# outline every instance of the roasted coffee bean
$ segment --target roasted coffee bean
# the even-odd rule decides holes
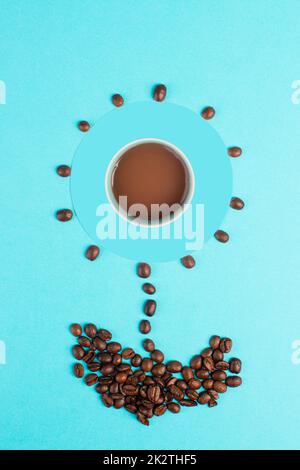
[[[73,214],[72,210],[68,209],[61,209],[56,212],[56,217],[59,221],[64,222],[70,221],[72,219],[73,215]]]
[[[144,384],[147,385],[155,385],[155,381],[149,376],[146,376],[145,381],[144,379]]]
[[[209,371],[205,369],[201,369],[202,370],[198,370],[196,373],[197,378],[205,380],[205,379],[209,378]]]
[[[229,363],[225,361],[220,361],[215,364],[215,368],[218,370],[228,370],[229,368]]]
[[[148,334],[151,330],[151,325],[149,321],[147,320],[143,320],[140,322],[139,329],[142,334]]]
[[[70,166],[66,165],[59,165],[56,170],[58,175],[62,177],[69,177],[71,173],[71,169]]]
[[[137,418],[139,421],[140,422],[144,425],[149,426],[149,421],[147,417],[141,413],[139,412],[137,412]]]
[[[113,365],[111,364],[106,364],[102,366],[100,370],[103,376],[107,376],[111,375],[114,371],[115,369]]]
[[[142,357],[138,354],[136,354],[131,360],[131,362],[132,366],[136,367],[140,366],[140,365],[142,362]]]
[[[195,259],[190,255],[181,258],[181,262],[184,267],[188,269],[191,269],[195,267],[196,263]]]
[[[196,390],[201,388],[202,384],[203,383],[199,380],[195,379],[192,379],[188,381],[188,387],[193,390]]]
[[[234,146],[229,148],[228,148],[227,152],[230,157],[236,158],[242,155],[242,149],[240,147]]]
[[[92,344],[91,340],[88,338],[84,336],[80,336],[78,339],[78,344],[79,342],[80,346],[87,348],[90,348]]]
[[[107,352],[103,352],[99,353],[97,357],[98,357],[99,361],[103,364],[111,363],[112,361],[112,355]]]
[[[211,371],[215,370],[215,367],[214,362],[212,358],[213,357],[207,357],[203,359],[203,365],[207,370]]]
[[[131,385],[136,385],[134,386],[138,385],[139,381],[138,377],[137,377],[133,375],[128,375],[126,382],[126,384]]]
[[[92,245],[88,247],[85,254],[86,258],[90,260],[90,261],[94,261],[99,255],[100,251],[99,247],[95,245]]]
[[[111,342],[107,344],[107,351],[110,353],[116,354],[117,353],[120,351],[121,351],[122,347],[120,343],[116,342]]]
[[[137,271],[138,276],[142,278],[148,278],[151,274],[151,269],[150,265],[144,262],[138,264]]]
[[[102,394],[101,398],[104,405],[109,408],[110,407],[113,405],[113,400],[110,396],[105,393],[103,394]]]
[[[226,384],[222,382],[217,380],[218,381],[214,381],[213,386],[213,388],[216,392],[221,393],[225,393],[227,390],[227,386]]]
[[[210,343],[211,349],[212,347],[215,351],[215,349],[219,348],[220,340],[221,340],[220,336],[216,335],[215,335],[210,338]]]
[[[229,362],[229,368],[230,372],[237,374],[239,374],[241,372],[242,364],[240,360],[236,358],[232,358]]]
[[[152,371],[151,371],[154,376],[159,377],[163,376],[166,370],[166,366],[164,364],[158,363],[160,364],[156,364],[152,369]]]
[[[124,102],[124,97],[123,99],[122,95],[118,94],[114,94],[112,97],[112,102],[114,106],[119,107],[123,106]]]
[[[99,383],[103,385],[111,385],[113,380],[111,377],[100,377],[99,379]]]
[[[212,390],[208,390],[207,392],[211,398],[214,398],[212,399],[217,400],[219,397],[218,391],[217,393],[214,389],[210,389]]]
[[[206,379],[208,380],[204,380],[202,384],[203,388],[206,388],[204,389],[208,390],[213,388],[214,381],[211,379]]]
[[[154,100],[158,102],[162,102],[166,98],[167,90],[166,86],[162,84],[157,84],[154,89],[153,96]]]
[[[230,207],[236,210],[242,210],[244,207],[244,201],[238,197],[232,197],[230,203]]]
[[[184,397],[184,393],[180,388],[175,385],[171,385],[169,388],[170,391],[176,400],[182,400]]]
[[[201,369],[202,365],[202,357],[200,355],[196,355],[191,359],[190,364],[190,366],[192,369],[197,370]]]
[[[79,345],[75,345],[74,347],[73,345],[72,352],[74,357],[79,360],[83,358],[85,354],[85,350]]]
[[[95,385],[98,381],[98,375],[94,374],[88,374],[87,376],[86,374],[85,380],[84,378],[86,384],[89,386]]]
[[[141,369],[145,372],[150,372],[154,364],[152,359],[148,358],[144,358],[146,359],[143,359],[141,365]]]
[[[195,391],[197,390],[188,389],[186,392],[187,397],[191,400],[197,400],[199,397],[199,393]]]
[[[74,375],[78,378],[82,378],[84,375],[84,368],[82,364],[80,363],[76,363],[75,365],[74,363],[73,369]]]
[[[215,115],[215,109],[211,106],[207,106],[202,110],[201,115],[203,119],[208,120],[212,119]]]
[[[98,332],[98,336],[104,341],[110,341],[112,337],[112,335],[108,330],[104,329],[100,329]]]
[[[200,393],[198,400],[199,403],[203,405],[209,403],[209,402],[211,399],[210,394],[206,392],[201,392],[203,393]]]
[[[156,308],[157,304],[155,300],[147,300],[144,305],[144,312],[147,316],[151,317],[155,314],[156,310]]]
[[[123,395],[135,396],[137,395],[139,390],[137,386],[131,385],[127,385],[127,384],[123,386],[122,391],[125,394]]]
[[[226,384],[230,387],[237,387],[241,385],[242,383],[242,378],[238,376],[228,376],[226,380]]]
[[[116,382],[119,383],[125,383],[127,379],[127,375],[126,372],[118,372],[115,377]]]
[[[122,356],[119,354],[114,354],[112,357],[112,362],[115,366],[119,366],[122,362]]]
[[[227,353],[231,351],[232,345],[232,340],[228,338],[225,338],[221,340],[219,348],[223,353]]]
[[[145,339],[143,342],[143,346],[146,351],[149,352],[153,352],[155,350],[155,346],[154,342],[150,339]]]
[[[110,385],[109,390],[111,394],[117,394],[119,391],[119,383],[115,382],[114,382]],[[122,393],[121,396],[123,396]]]
[[[70,326],[70,330],[71,334],[77,337],[80,337],[82,333],[82,328],[80,324],[76,323],[75,323]]]
[[[178,361],[171,361],[167,363],[167,370],[173,373],[177,373],[181,371],[182,369],[182,363]]]
[[[122,365],[121,363],[119,367],[118,365],[118,371],[124,371],[130,373],[128,372],[132,369],[131,368],[129,364],[122,363]]]
[[[101,366],[100,363],[96,362],[91,362],[87,364],[87,367],[89,371],[94,372],[98,371],[99,370]]]
[[[209,407],[213,407],[217,406],[217,401],[216,401],[213,399],[211,399],[208,404]]]
[[[227,243],[229,241],[229,237],[228,233],[222,230],[217,230],[214,235],[215,239],[222,243]]]
[[[187,383],[183,380],[177,380],[176,382],[176,386],[182,390],[184,391],[188,389],[188,387]]]
[[[94,351],[90,350],[84,355],[85,356],[81,359],[86,363],[94,362],[92,361],[94,360],[96,355]]]
[[[125,397],[114,400],[114,408],[118,409],[122,408],[125,404],[125,399],[123,398]]]
[[[149,283],[144,283],[142,287],[144,292],[149,295],[151,295],[155,294],[156,290],[155,286],[153,284]]]
[[[155,406],[154,411],[154,415],[157,416],[162,416],[167,410],[167,406],[163,404]]]
[[[84,330],[87,336],[91,337],[89,338],[94,338],[96,336],[97,332],[97,328],[94,324],[90,323],[85,325]]]
[[[182,406],[191,407],[197,406],[197,402],[192,400],[180,400],[180,403]]]
[[[206,348],[201,352],[201,356],[204,358],[210,357],[211,356],[213,351],[212,348]]]
[[[151,352],[151,356],[152,360],[158,363],[160,363],[164,361],[164,353],[163,355],[162,351],[158,350],[153,350],[155,351]]]
[[[97,392],[98,393],[102,394],[107,392],[109,390],[109,386],[104,384],[98,383],[95,388]]]
[[[122,353],[122,357],[125,359],[132,359],[135,355],[135,353],[133,349],[131,348],[127,348],[123,349]]]
[[[157,403],[160,397],[160,387],[158,386],[151,386],[151,384],[148,388],[147,392],[147,396],[150,401],[154,403]]]
[[[216,371],[212,373],[212,379],[215,380],[222,381],[226,379],[227,375],[224,371],[220,370],[216,370]]]
[[[183,367],[181,372],[184,379],[187,382],[192,379],[194,378],[194,374],[192,368],[186,366],[184,367]]]
[[[134,405],[130,404],[126,404],[125,407],[125,409],[131,413],[135,414],[137,411],[137,407]]]
[[[167,407],[169,411],[176,414],[179,413],[181,408],[179,404],[174,402],[173,402],[169,404],[168,403]]]
[[[83,120],[78,123],[78,127],[81,132],[88,132],[90,128],[90,126],[89,122]]]
[[[97,336],[93,339],[93,344],[98,351],[103,351],[105,350],[107,345],[106,342]]]
[[[213,360],[216,362],[223,361],[224,355],[220,350],[221,349],[218,349],[214,350],[214,351],[212,355]]]

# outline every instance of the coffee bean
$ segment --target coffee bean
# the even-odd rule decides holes
[[[106,349],[107,345],[107,343],[99,337],[97,336],[93,339],[93,343],[97,350],[100,351],[104,351]]]
[[[186,367],[183,367],[181,372],[183,377],[186,382],[190,381],[189,380],[194,378],[194,374],[192,369],[190,367],[184,366]]]
[[[75,345],[74,347],[73,345],[72,352],[74,357],[79,360],[83,358],[85,354],[85,350],[79,345]]]
[[[177,380],[176,382],[176,386],[182,390],[184,391],[188,389],[188,387],[187,383],[183,380]]]
[[[180,405],[174,402],[173,402],[169,404],[168,403],[167,407],[169,411],[176,414],[179,413],[181,408]]]
[[[222,382],[217,380],[218,381],[214,381],[213,386],[213,388],[216,392],[221,393],[225,393],[227,390],[227,386],[226,384]]]
[[[166,98],[167,90],[166,86],[162,84],[157,84],[154,89],[153,96],[154,100],[158,102],[162,102]]]
[[[155,300],[147,300],[145,303],[144,308],[144,312],[147,316],[151,317],[155,314],[156,308],[157,305]]]
[[[219,348],[223,353],[227,353],[231,351],[232,345],[232,340],[228,338],[225,338],[221,340]]]
[[[76,323],[75,323],[70,326],[70,330],[71,334],[77,337],[81,336],[82,332],[82,328],[80,324]]]
[[[85,378],[85,383],[89,386],[95,385],[98,381],[98,375],[94,374],[88,374]]]
[[[147,391],[147,396],[150,401],[154,403],[157,403],[160,397],[160,387],[155,385],[153,386],[150,385]]]
[[[92,343],[90,339],[84,336],[80,336],[78,339],[78,342],[82,347],[89,348],[91,347]]]
[[[200,393],[198,400],[199,403],[203,405],[209,403],[211,399],[210,395],[206,392],[201,392],[203,393]]]
[[[135,355],[135,353],[133,349],[131,348],[127,348],[123,349],[122,353],[122,357],[125,359],[132,359]]]
[[[83,120],[78,123],[78,127],[81,132],[88,132],[91,126],[90,126],[89,122]]]
[[[203,359],[203,365],[208,371],[212,371],[215,370],[215,365],[213,360],[212,357],[207,357]]]
[[[242,210],[244,207],[244,201],[238,197],[232,197],[230,203],[230,207],[236,210]]]
[[[167,410],[167,406],[163,404],[160,405],[156,406],[155,405],[154,411],[154,415],[158,416],[162,416]]]
[[[217,400],[219,397],[218,391],[217,393],[214,389],[210,389],[212,390],[208,390],[207,392],[211,398],[214,398],[212,399]]]
[[[191,407],[197,406],[197,402],[190,400],[180,400],[180,403],[182,406]]]
[[[151,354],[151,357],[155,362],[160,363],[164,361],[164,353],[163,355],[162,351],[158,350],[154,350]]]
[[[112,374],[115,370],[114,366],[111,364],[104,364],[101,368],[100,370],[103,376],[108,376]]]
[[[188,385],[190,389],[195,390],[200,389],[202,385],[201,381],[196,379],[192,379],[188,381]]]
[[[227,243],[229,241],[229,237],[228,233],[222,230],[217,230],[214,235],[216,239],[217,240],[222,243]]]
[[[112,335],[108,330],[104,329],[100,329],[98,332],[98,336],[104,341],[110,341],[112,337]]]
[[[182,400],[184,396],[184,392],[178,387],[175,385],[171,385],[169,388],[170,391],[176,400]]]
[[[215,335],[210,338],[210,344],[211,348],[215,349],[219,348],[220,340],[221,340],[220,336],[216,335]]]
[[[114,382],[110,385],[109,390],[109,392],[112,394],[117,394],[119,391],[119,383],[115,382]],[[126,376],[127,379],[127,374],[125,374]],[[121,396],[122,398],[122,393]]]
[[[71,173],[71,168],[67,165],[59,165],[56,170],[58,175],[62,177],[69,177]]]
[[[145,372],[150,372],[154,364],[152,359],[148,358],[144,358],[146,359],[143,359],[141,365],[141,369]]]
[[[192,389],[188,389],[186,392],[186,394],[189,399],[194,401],[198,399],[199,397],[199,393]]]
[[[222,361],[224,357],[224,354],[218,349],[214,350],[214,351],[212,355],[213,360],[216,362]]]
[[[138,412],[137,415],[137,419],[144,425],[149,426],[150,423],[149,422],[148,418],[140,412]]]
[[[209,371],[204,369],[200,369],[202,370],[198,370],[196,373],[197,378],[201,379],[205,379],[204,380],[209,378]]]
[[[210,357],[211,356],[213,351],[212,348],[206,348],[201,352],[201,356],[204,358]]]
[[[155,286],[153,284],[149,283],[144,283],[142,287],[144,292],[148,294],[148,295],[152,295],[155,294],[156,290]]]
[[[125,404],[125,399],[123,398],[125,397],[114,400],[114,408],[118,409],[122,408]]]
[[[209,407],[213,407],[217,406],[217,402],[213,399],[211,399],[208,404]]]
[[[229,156],[235,158],[236,158],[242,155],[242,149],[240,147],[234,146],[227,149],[229,150],[227,151]]]
[[[182,369],[182,363],[178,361],[171,361],[167,363],[167,370],[173,373],[177,373],[181,371]]]
[[[206,379],[208,380],[204,380],[202,384],[203,388],[206,388],[204,389],[208,390],[213,388],[214,381],[210,379]]]
[[[191,359],[190,363],[190,367],[195,370],[197,370],[201,369],[202,363],[202,357],[200,355],[196,355]]]
[[[115,366],[119,366],[122,362],[122,357],[121,355],[117,353],[112,356],[112,362]]]
[[[238,376],[228,376],[226,380],[226,384],[230,387],[237,387],[241,385],[242,383],[242,378]]]
[[[90,350],[84,355],[85,356],[81,359],[86,363],[88,363],[93,361],[96,355],[94,351]]]
[[[236,358],[232,358],[229,362],[229,368],[230,372],[237,374],[239,374],[241,372],[242,364],[240,360]]]
[[[224,371],[220,370],[217,370],[212,373],[212,379],[215,380],[222,381],[226,379],[227,375]]]
[[[215,115],[215,109],[211,106],[207,106],[202,110],[201,115],[203,119],[208,120],[212,119]]]
[[[119,352],[122,348],[121,344],[117,342],[111,342],[107,344],[107,351],[114,354]]]
[[[108,385],[103,384],[99,383],[98,383],[95,388],[97,393],[98,393],[102,394],[107,392],[109,388]]]
[[[220,361],[215,364],[215,368],[219,370],[228,370],[229,368],[229,363],[225,361]]]
[[[139,329],[142,334],[148,334],[151,330],[151,325],[149,321],[147,320],[143,320],[140,322]]]
[[[135,396],[137,395],[139,390],[138,387],[137,387],[133,385],[124,385],[122,390],[124,394],[124,395]]]
[[[137,367],[141,365],[142,361],[142,357],[138,354],[136,354],[131,360],[131,364],[135,367]]]
[[[100,368],[101,367],[100,363],[96,362],[91,362],[87,364],[87,367],[89,371],[93,372],[97,372]]]
[[[143,346],[146,351],[149,352],[153,352],[155,350],[155,346],[154,342],[150,339],[145,339],[143,342]]]
[[[151,371],[154,376],[159,377],[163,376],[166,370],[166,366],[164,364],[160,364],[160,363],[153,366],[152,371]]]
[[[89,323],[85,325],[84,330],[87,336],[91,337],[89,338],[94,338],[97,334],[97,329],[96,325],[92,324],[93,323]]]
[[[61,221],[62,222],[66,222],[71,220],[73,216],[73,214],[72,210],[68,209],[61,209],[56,212],[56,216],[57,220]]]
[[[98,358],[101,363],[103,364],[110,363],[112,362],[112,358],[111,354],[110,354],[107,352],[102,352],[98,354]]]
[[[110,407],[113,405],[113,400],[110,396],[105,393],[103,394],[102,394],[101,398],[104,405],[109,408]]]
[[[100,251],[99,247],[95,245],[92,245],[88,247],[85,254],[86,258],[90,260],[90,261],[94,261],[99,255]]]
[[[124,372],[118,372],[115,377],[116,382],[119,383],[125,383],[127,379],[127,374]]]
[[[181,262],[184,267],[188,269],[193,269],[191,268],[195,267],[196,263],[195,259],[190,255],[189,255],[182,258],[181,257]]]
[[[73,369],[74,375],[78,378],[82,378],[84,375],[84,368],[81,363],[76,363],[75,365],[74,363]]]
[[[151,269],[150,265],[144,262],[138,264],[137,271],[138,276],[142,278],[148,278],[151,274]]]
[[[119,94],[114,94],[112,97],[112,104],[113,102],[114,106],[119,107],[123,106],[124,102],[124,98]]]
[[[128,364],[123,363],[119,365],[118,368],[119,371],[125,371],[129,373],[131,369],[130,365]]]

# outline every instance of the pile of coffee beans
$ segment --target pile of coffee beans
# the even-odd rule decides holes
[[[164,353],[156,348],[154,342],[148,338],[143,341],[143,345],[148,357],[143,357],[129,347],[123,348],[121,344],[112,340],[112,335],[107,329],[99,329],[96,325],[89,323],[83,327],[79,324],[72,324],[70,328],[71,333],[77,338],[77,344],[73,346],[72,351],[73,355],[77,361],[73,367],[74,376],[83,379],[86,385],[94,387],[106,407],[123,408],[136,416],[139,422],[147,426],[151,418],[155,416],[162,416],[165,412],[177,413],[184,407],[194,407],[200,405],[216,406],[220,395],[226,392],[229,387],[239,387],[243,381],[238,375],[241,370],[242,365],[240,360],[235,357],[226,362],[224,355],[230,352],[232,347],[232,339],[215,336],[211,337],[209,346],[193,357],[188,365],[184,366],[181,362],[176,360],[166,361]]]
[[[137,267],[137,272],[138,276],[145,279],[150,277],[152,270],[149,264],[144,262],[140,262]],[[150,299],[145,301],[143,311],[146,316],[151,317],[155,314],[157,306],[157,301]],[[151,330],[151,325],[149,320],[143,320],[139,323],[139,331],[143,334],[148,334]],[[154,285],[148,282],[143,284],[142,288],[145,294],[152,295],[156,293],[156,289]]]

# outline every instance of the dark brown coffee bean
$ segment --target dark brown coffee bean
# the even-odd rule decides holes
[[[84,355],[85,356],[81,359],[86,363],[93,362],[93,359],[94,361],[96,355],[94,351],[90,350]]]
[[[164,353],[163,355],[162,351],[158,350],[153,350],[155,351],[151,352],[151,356],[152,360],[158,363],[160,363],[164,361]]]
[[[188,383],[188,387],[193,390],[196,390],[201,388],[202,384],[200,380],[194,379],[190,379]]]
[[[156,290],[155,286],[153,284],[149,283],[144,283],[142,287],[144,292],[148,294],[148,295],[152,295],[155,294]]]
[[[245,204],[243,200],[237,197],[232,197],[230,203],[230,207],[236,210],[241,210],[243,209]]]
[[[129,384],[128,386],[127,384],[123,386],[122,391],[124,395],[132,396],[136,396],[138,394],[139,390],[137,386],[131,385]]]
[[[88,132],[90,128],[90,126],[89,122],[83,120],[78,123],[78,127],[81,132]]]
[[[98,381],[98,375],[94,374],[88,374],[87,376],[86,374],[85,380],[84,378],[86,384],[89,386],[95,385]]]
[[[94,261],[99,255],[100,251],[99,247],[95,245],[92,245],[88,247],[85,254],[86,258],[90,260],[90,261]]]
[[[147,316],[151,317],[155,314],[157,305],[155,300],[147,300],[144,305],[144,312]]]
[[[149,358],[145,358],[144,360],[143,358],[141,365],[141,369],[145,372],[150,372],[153,366],[153,360]]]
[[[116,382],[119,383],[125,383],[127,379],[127,375],[126,372],[118,372],[115,377]]]
[[[199,393],[195,391],[197,390],[188,389],[186,392],[186,394],[189,399],[194,401],[198,399],[199,397]]]
[[[122,347],[120,343],[116,342],[111,342],[107,344],[107,351],[110,353],[116,354],[117,353],[120,351],[121,351]]]
[[[220,370],[216,370],[216,371],[212,373],[212,379],[215,380],[222,381],[226,379],[227,375],[224,371]]]
[[[205,369],[201,369],[202,370],[198,370],[196,373],[197,378],[205,380],[205,379],[209,378],[209,371]]]
[[[151,386],[151,384],[148,388],[147,392],[147,396],[150,401],[154,403],[157,403],[160,397],[160,387],[158,386]]]
[[[137,407],[134,405],[130,404],[126,404],[125,407],[125,409],[131,413],[135,414],[137,411]]]
[[[217,401],[216,401],[213,399],[211,399],[208,404],[209,407],[213,407],[217,406]]]
[[[96,325],[95,325],[91,323],[85,325],[84,330],[87,336],[91,337],[89,338],[93,338],[95,337],[97,333],[97,329]]]
[[[176,384],[178,380],[177,379],[177,378],[171,375],[170,377],[166,378],[166,374],[164,374],[161,378],[164,383],[167,387],[169,387],[174,384]]]
[[[119,367],[118,365],[118,371],[124,371],[128,373],[130,372],[131,368],[129,364],[122,363],[122,365],[121,363]]]
[[[240,147],[234,146],[229,148],[228,148],[227,152],[230,157],[236,158],[242,155],[242,149]]]
[[[99,353],[97,357],[98,357],[99,361],[103,364],[111,363],[112,361],[112,355],[107,352],[103,352]]]
[[[196,355],[191,359],[190,363],[190,367],[195,370],[197,370],[201,369],[202,363],[202,357],[200,355]]]
[[[211,349],[212,347],[215,351],[215,349],[219,348],[220,340],[221,340],[220,336],[216,335],[215,335],[210,338],[210,343]]]
[[[114,401],[114,408],[118,409],[122,408],[125,404],[125,400],[123,396],[122,398],[116,399]]]
[[[140,412],[137,413],[137,418],[139,422],[144,425],[149,426],[150,423],[149,422],[148,418]]]
[[[211,399],[210,395],[206,392],[201,392],[203,393],[200,393],[198,400],[199,403],[203,405],[209,403],[209,402]]]
[[[80,346],[78,345],[74,345],[72,349],[72,353],[75,358],[79,360],[83,358],[85,354],[85,350]]]
[[[81,336],[82,332],[82,328],[80,324],[76,323],[75,323],[70,326],[70,330],[71,334],[77,337]]]
[[[219,349],[218,349],[214,350],[214,351],[212,355],[213,360],[216,362],[223,361],[224,355]]]
[[[155,385],[155,381],[149,376],[146,376],[145,381],[144,379],[144,384],[147,385]]]
[[[212,358],[213,357],[207,357],[203,359],[203,365],[207,370],[211,371],[215,370],[215,367],[214,362]]]
[[[82,378],[84,375],[84,368],[82,364],[80,363],[76,363],[75,365],[74,363],[73,369],[74,375],[78,378]]]
[[[111,385],[113,381],[114,380],[110,377],[100,377],[99,379],[99,383],[103,385]]]
[[[91,362],[87,364],[87,367],[89,371],[93,372],[97,372],[100,368],[101,367],[100,363],[96,362]]]
[[[151,325],[149,321],[147,320],[143,320],[140,322],[139,329],[142,334],[148,334],[151,330]]]
[[[206,348],[201,352],[201,356],[204,358],[210,357],[211,356],[213,351],[212,348]]]
[[[119,383],[115,382],[114,382],[110,385],[109,390],[111,394],[117,394],[119,391]],[[125,373],[126,377],[128,376]],[[122,397],[122,394],[121,395]]]
[[[184,379],[187,382],[192,379],[194,378],[194,374],[192,369],[190,367],[184,366],[181,372]]]
[[[132,366],[137,367],[139,367],[142,362],[142,357],[138,354],[137,354],[132,358],[131,362]]]
[[[162,102],[166,98],[167,90],[166,86],[162,84],[157,84],[154,89],[153,96],[154,100],[158,102]]]
[[[218,381],[214,381],[213,386],[213,388],[216,392],[221,393],[225,393],[227,390],[227,386],[226,384],[222,382],[217,380]]]
[[[167,363],[167,370],[173,373],[177,373],[181,371],[182,369],[182,363],[178,361],[171,361]]]
[[[237,374],[239,374],[241,372],[242,364],[240,360],[236,358],[232,358],[229,362],[229,368],[230,372]]]
[[[133,349],[131,348],[125,348],[122,352],[122,357],[125,359],[130,359],[134,357],[135,355],[135,353]]]
[[[144,349],[148,352],[153,352],[155,350],[155,346],[154,342],[150,339],[147,339],[143,341],[143,345]]]
[[[204,380],[202,384],[203,388],[206,388],[204,389],[208,390],[213,388],[214,381],[210,379],[206,379],[208,380]]]
[[[105,350],[107,345],[106,342],[97,336],[93,339],[93,344],[98,351],[103,351]]]
[[[107,392],[109,388],[109,386],[104,384],[98,383],[95,388],[97,393],[98,393],[102,394]]]
[[[228,370],[229,368],[229,363],[225,361],[220,361],[215,364],[215,368],[218,370]]]
[[[72,219],[73,215],[73,214],[72,210],[68,209],[61,209],[56,212],[56,217],[59,221],[64,222],[70,221]]]
[[[184,397],[184,393],[180,388],[175,385],[171,385],[169,388],[170,391],[176,400],[182,400]]]
[[[190,255],[181,258],[181,262],[184,267],[188,269],[191,269],[195,267],[196,263],[195,259]]]
[[[113,400],[110,396],[105,393],[103,394],[102,394],[101,398],[104,405],[109,408],[110,407],[113,405]]]
[[[87,348],[90,348],[92,343],[90,339],[84,336],[80,336],[78,339],[78,344],[79,342],[80,346]]]
[[[225,338],[221,340],[219,348],[223,353],[227,353],[231,351],[232,347],[232,340],[228,338]]]
[[[219,397],[218,391],[217,393],[214,389],[210,389],[212,390],[208,390],[207,392],[211,398],[214,398],[212,399],[217,400]]]
[[[154,415],[157,416],[162,416],[167,410],[167,406],[163,404],[155,406],[154,411]]]
[[[112,335],[108,330],[104,329],[100,329],[98,332],[98,336],[104,341],[110,341],[112,337]]]
[[[112,97],[112,102],[114,106],[119,107],[123,106],[124,102],[124,98],[119,94],[114,94]]]
[[[111,375],[114,371],[115,369],[113,365],[111,364],[104,364],[101,368],[100,370],[103,376],[107,376]]]
[[[122,356],[119,354],[114,354],[112,357],[112,362],[115,366],[119,366],[122,362]]]
[[[150,265],[144,262],[138,264],[137,271],[138,276],[142,278],[148,278],[151,274],[151,269]]]
[[[59,165],[56,170],[58,175],[62,177],[69,177],[71,173],[71,169],[70,166],[66,165]]]
[[[191,407],[197,406],[197,402],[196,401],[188,400],[180,400],[180,403],[182,406]]]
[[[184,391],[188,389],[188,387],[187,383],[183,380],[177,380],[176,382],[176,386],[182,390]]]
[[[229,237],[228,233],[222,230],[217,230],[214,235],[215,239],[222,243],[227,243],[229,241]]]
[[[212,119],[215,115],[215,109],[211,106],[207,106],[202,110],[201,115],[203,119],[208,120]]]
[[[164,364],[158,363],[160,364],[156,364],[152,369],[152,371],[151,371],[153,376],[159,377],[163,376],[166,370],[166,366]]]
[[[173,403],[168,404],[167,407],[169,411],[176,414],[179,413],[181,408],[179,404],[177,403],[171,402]]]
[[[226,384],[230,387],[237,387],[241,385],[242,383],[242,378],[238,376],[228,376],[226,380]]]

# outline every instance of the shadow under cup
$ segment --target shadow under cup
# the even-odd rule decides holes
[[[174,144],[158,139],[141,139],[141,140],[129,143],[115,155],[109,165],[106,178],[106,189],[109,200],[118,214],[131,222],[145,226],[157,226],[164,225],[178,218],[183,212],[186,205],[191,201],[194,190],[194,176],[192,168],[186,156]]]

